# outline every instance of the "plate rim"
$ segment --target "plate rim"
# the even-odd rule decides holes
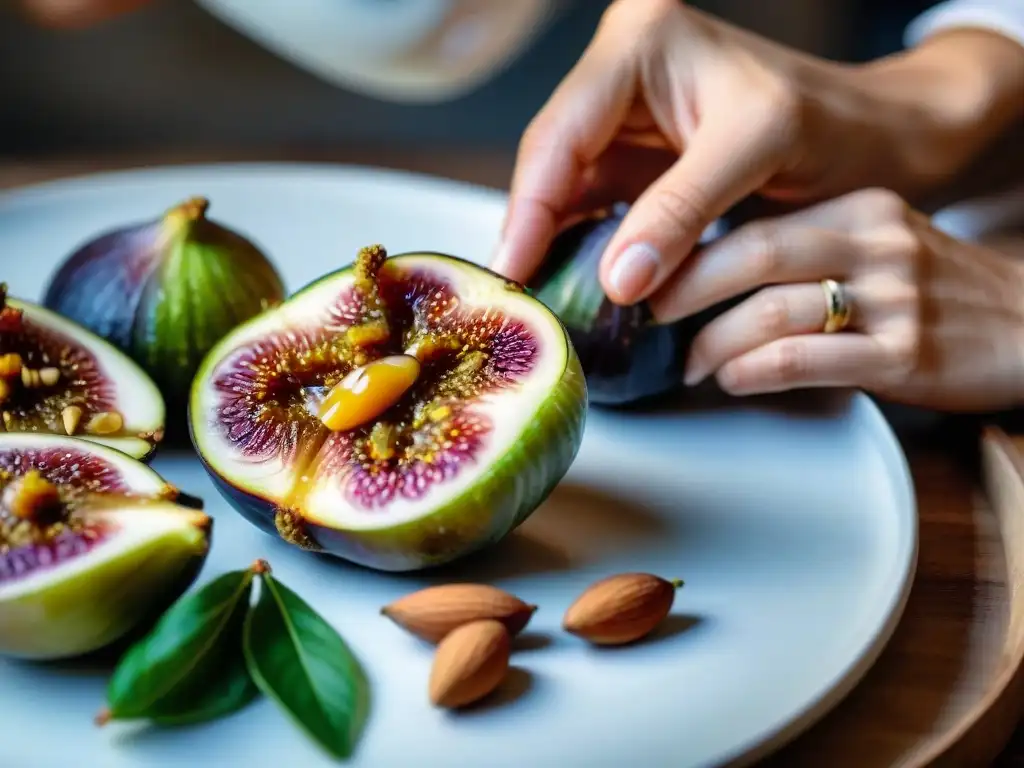
[[[114,186],[135,183],[146,183],[148,177],[156,177],[161,180],[198,173],[299,176],[308,174],[336,180],[344,178],[405,186],[412,184],[421,187],[423,191],[450,191],[471,195],[481,200],[487,199],[491,202],[507,201],[507,193],[499,188],[441,175],[390,167],[356,163],[305,161],[218,161],[220,162],[171,163],[148,166],[137,166],[96,171],[86,170],[0,189],[0,206],[15,205],[23,198],[30,198],[87,193],[93,185]]]
[[[906,547],[898,553],[903,563],[898,573],[899,585],[886,606],[886,618],[851,661],[817,696],[810,699],[803,708],[795,712],[779,727],[767,730],[751,739],[745,747],[739,747],[723,758],[723,765],[732,768],[744,768],[770,756],[806,733],[834,710],[856,689],[884,652],[902,620],[916,580],[920,546],[918,498],[908,457],[891,424],[876,401],[863,391],[852,389],[836,390],[837,396],[847,398],[850,409],[862,412],[854,415],[862,420],[875,445],[889,454],[884,460],[894,491],[904,497],[899,507],[906,507],[907,536]]]
[[[768,728],[737,743],[721,755],[722,765],[743,768],[776,752],[812,728],[838,706],[856,688],[881,656],[902,620],[916,577],[919,558],[919,503],[909,459],[893,427],[874,398],[858,389],[839,389],[832,392],[844,400],[851,417],[861,422],[877,450],[884,452],[883,462],[899,507],[905,536],[898,551],[898,581],[881,613],[885,618],[874,628],[870,638],[852,654],[850,661],[831,679],[823,680],[818,693],[793,712],[784,713]],[[313,175],[324,181],[358,181],[386,187],[400,186],[408,193],[460,195],[482,204],[502,204],[508,199],[505,190],[436,174],[354,163],[305,161],[225,161],[221,162],[177,163],[80,172],[0,189],[0,214],[19,203],[50,202],[73,204],[75,196],[96,191],[96,187],[121,188],[188,177],[195,174],[217,174],[237,179],[244,176],[276,177],[295,180]]]

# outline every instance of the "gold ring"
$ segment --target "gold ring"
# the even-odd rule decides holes
[[[832,279],[823,279],[821,283],[826,299],[826,308],[827,314],[824,329],[824,333],[834,333],[844,330],[850,322],[852,310],[845,288],[842,284]]]

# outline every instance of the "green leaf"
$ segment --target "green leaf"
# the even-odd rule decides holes
[[[299,727],[335,757],[346,758],[352,754],[367,718],[369,707],[369,684],[362,667],[340,635],[295,593],[272,577],[268,571],[261,574],[261,595],[247,617],[244,638],[244,649],[251,676],[263,693],[278,703]]]
[[[248,673],[242,649],[242,637],[246,615],[249,608],[254,572],[264,566],[258,563],[251,569],[224,574],[193,593],[180,598],[162,617],[150,633],[131,648],[121,660],[108,685],[106,710],[99,715],[98,721],[147,719],[162,725],[184,725],[219,718],[244,707],[260,694]]]

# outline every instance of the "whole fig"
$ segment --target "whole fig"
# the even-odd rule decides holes
[[[529,287],[533,295],[555,313],[564,324],[581,362],[586,377],[590,405],[615,407],[645,402],[682,389],[685,364],[693,339],[704,326],[749,296],[751,292],[728,299],[676,322],[658,323],[646,300],[627,306],[617,305],[606,296],[598,272],[602,254],[628,212],[630,206],[620,203],[606,209],[595,211],[561,231],[554,240],[540,269],[531,281]],[[727,230],[733,222],[725,217],[716,222],[718,230]]]
[[[230,330],[284,298],[284,282],[267,256],[248,238],[206,217],[209,201],[199,196],[177,205],[155,219],[103,232],[74,251],[54,273],[44,298],[44,306],[87,327],[125,352],[152,376],[168,403],[168,439],[184,438],[189,388],[203,356]]]

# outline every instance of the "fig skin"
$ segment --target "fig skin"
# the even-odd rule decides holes
[[[565,326],[580,359],[587,381],[590,404],[617,407],[647,403],[684,388],[683,379],[688,353],[694,337],[708,323],[749,296],[745,294],[722,302],[676,322],[665,324],[657,323],[646,301],[620,307],[607,298],[599,281],[598,270],[601,256],[628,211],[628,205],[618,204],[608,209],[595,211],[561,231],[552,243],[541,267],[529,283],[531,293],[557,314]]]
[[[64,464],[81,460],[83,454],[113,471],[124,486],[123,493],[138,496],[137,502],[126,498],[122,509],[116,501],[121,523],[133,524],[129,518],[163,515],[163,535],[145,537],[110,557],[103,554],[105,547],[115,547],[124,530],[90,552],[28,575],[23,583],[0,583],[0,656],[33,661],[49,661],[79,657],[117,647],[146,631],[162,613],[195,582],[206,562],[212,540],[213,519],[202,512],[202,501],[181,493],[149,467],[112,448],[65,436],[40,434],[0,433],[0,454],[17,454],[25,449],[67,458],[40,471],[54,483],[60,475],[75,477]],[[103,508],[108,511],[112,502],[104,499]],[[109,514],[94,507],[94,514]]]
[[[457,266],[477,280],[493,281],[531,304],[556,330],[564,345],[564,360],[556,383],[536,411],[521,435],[499,458],[485,466],[464,468],[478,478],[457,497],[449,498],[415,519],[377,528],[340,529],[319,523],[300,510],[290,510],[298,532],[288,543],[375,570],[390,572],[411,572],[448,564],[499,542],[522,523],[543,503],[572,466],[582,442],[587,410],[587,385],[579,360],[563,324],[548,309],[525,293],[522,287],[481,266],[455,256],[433,252],[410,252],[387,257],[388,264],[437,262]],[[193,385],[189,422],[193,444],[216,489],[240,515],[269,535],[283,539],[275,520],[282,509],[277,502],[230,480],[218,466],[217,457],[207,453],[205,437],[213,427],[205,423],[209,413],[204,409],[204,396],[219,361],[234,349],[234,337],[244,335],[254,325],[268,323],[276,312],[286,315],[298,303],[331,282],[339,285],[351,278],[353,264],[313,281],[275,309],[236,328],[216,346],[203,363]]]
[[[205,216],[210,203],[198,196],[169,209],[158,219],[131,224],[101,233],[72,252],[52,275],[43,305],[97,333],[134,359],[154,380],[167,401],[168,419],[167,441],[176,445],[186,439],[184,424],[191,382],[204,356],[221,337],[235,326],[284,299],[284,282],[270,260],[252,240]]]
[[[212,518],[196,513],[196,523],[188,542],[189,550],[172,551],[169,547],[158,545],[137,550],[109,565],[105,564],[95,571],[87,571],[62,583],[56,580],[38,594],[29,595],[15,602],[0,601],[0,656],[30,661],[56,661],[76,658],[103,651],[144,633],[196,580],[204,567],[212,540]],[[43,621],[38,620],[44,615],[53,618]],[[132,588],[126,592],[124,584],[131,584]]]

